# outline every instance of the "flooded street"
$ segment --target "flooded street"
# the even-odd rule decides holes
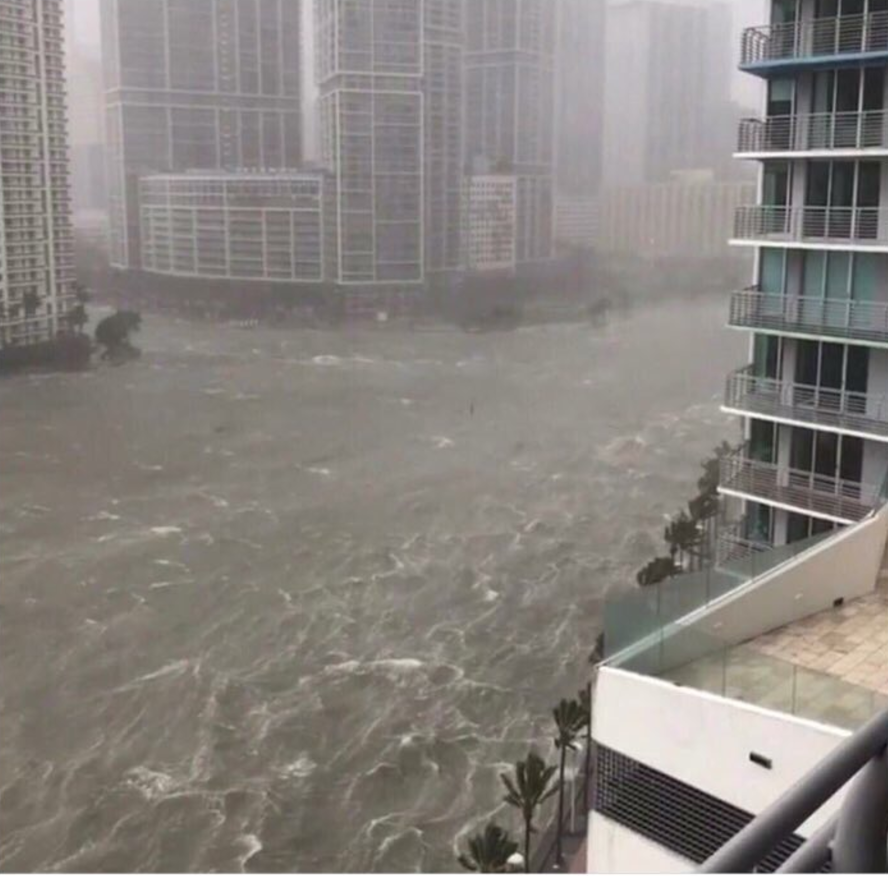
[[[746,339],[723,328],[727,301],[717,298],[640,310],[604,329],[568,325],[480,335],[456,332],[243,330],[146,318],[138,363],[81,374],[21,376],[0,381],[0,647],[4,679],[0,690],[0,867],[6,870],[452,871],[454,839],[500,808],[498,772],[535,742],[547,750],[551,705],[585,681],[586,658],[595,643],[601,600],[608,589],[632,586],[635,572],[657,550],[664,517],[693,495],[702,457],[737,428],[717,410],[726,372],[743,363]]]

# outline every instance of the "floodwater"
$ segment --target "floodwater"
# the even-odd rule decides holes
[[[78,375],[19,376],[0,381],[0,867],[6,870],[389,870],[453,870],[453,843],[501,807],[497,773],[534,743],[548,752],[550,707],[583,683],[605,592],[632,585],[634,573],[654,552],[664,518],[694,493],[700,458],[737,428],[717,411],[724,377],[746,354],[743,337],[724,330],[724,299],[642,309],[604,329],[567,325],[479,335],[387,329],[336,332],[243,330],[148,318],[141,336],[142,360]]]

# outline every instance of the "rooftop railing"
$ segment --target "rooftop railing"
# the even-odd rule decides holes
[[[725,404],[727,408],[761,416],[771,416],[831,428],[835,430],[862,433],[888,438],[888,397],[801,384],[757,376],[751,365],[732,373],[727,380]]]
[[[721,488],[726,491],[793,508],[800,512],[823,516],[844,523],[859,522],[874,510],[881,501],[882,491],[881,485],[877,486],[756,460],[749,455],[749,448],[744,448],[735,454],[724,457],[721,461]]]
[[[888,113],[884,110],[877,111],[804,114],[773,116],[766,119],[746,118],[739,122],[738,152],[744,154],[844,150],[888,149]]]
[[[799,21],[747,28],[743,33],[741,51],[741,65],[745,66],[778,61],[786,61],[812,58],[888,52],[888,12],[881,11],[863,15],[823,17],[807,21]]]
[[[768,240],[774,242],[804,242],[837,243],[862,247],[888,247],[888,209],[875,207],[814,207],[740,206],[736,210],[734,236],[738,240]]]
[[[731,299],[729,324],[734,327],[807,334],[817,337],[826,337],[882,343],[888,343],[888,303],[843,299],[833,299],[764,293],[750,289],[734,294]]]

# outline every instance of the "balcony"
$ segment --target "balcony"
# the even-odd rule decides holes
[[[846,480],[751,459],[746,448],[735,454],[725,457],[721,463],[721,491],[817,517],[847,524],[859,523],[872,512],[881,501],[882,489],[872,485]]]
[[[837,16],[748,28],[743,32],[741,51],[741,69],[758,75],[784,74],[807,67],[851,66],[888,57],[888,12],[880,11],[865,15]]]
[[[860,435],[888,442],[888,397],[806,385],[756,376],[750,366],[734,372],[727,380],[725,408],[731,411],[777,421],[786,421],[814,426],[828,431]]]
[[[748,118],[740,120],[737,154],[742,157],[750,157],[815,153],[888,153],[888,111],[879,111],[802,114],[770,117],[766,119]]]
[[[750,329],[772,334],[785,334],[817,340],[825,338],[832,338],[874,345],[888,344],[888,303],[861,301],[849,299],[832,299],[762,293],[754,289],[735,293],[731,299],[729,325],[733,328]]]
[[[736,212],[733,245],[748,245],[799,246],[803,248],[852,250],[870,249],[888,252],[888,209],[876,207],[807,207],[740,206]]]

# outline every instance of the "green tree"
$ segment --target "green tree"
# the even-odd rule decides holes
[[[537,811],[541,805],[558,791],[558,787],[549,787],[557,769],[547,764],[535,751],[531,750],[525,760],[517,762],[514,767],[514,775],[500,774],[500,778],[507,792],[503,799],[508,804],[519,810],[524,824],[524,846],[525,872],[530,872],[530,853],[531,835],[535,833],[534,822]]]
[[[637,583],[642,587],[650,587],[658,585],[667,579],[674,576],[679,571],[671,557],[661,557],[653,560],[638,573],[636,577]]]
[[[113,315],[102,320],[96,328],[95,337],[96,343],[104,349],[102,359],[112,359],[131,356],[139,352],[130,344],[130,334],[139,330],[141,325],[141,317],[139,313],[128,311],[119,311]]]
[[[577,749],[576,741],[579,734],[586,725],[587,713],[579,701],[562,699],[559,704],[553,711],[553,715],[557,730],[555,738],[555,744],[559,754],[558,807],[556,830],[556,861],[559,866],[563,863],[563,848],[562,841],[564,814],[564,800],[566,757],[568,750],[573,751]]]
[[[698,522],[682,509],[675,517],[671,519],[664,532],[664,538],[670,549],[670,556],[673,564],[678,556],[678,567],[683,569],[686,556],[693,555],[702,539]]]
[[[518,850],[519,844],[515,842],[507,831],[494,823],[488,823],[483,832],[475,835],[468,840],[468,853],[458,855],[458,862],[465,869],[472,872],[497,874],[506,872],[508,861]]]

